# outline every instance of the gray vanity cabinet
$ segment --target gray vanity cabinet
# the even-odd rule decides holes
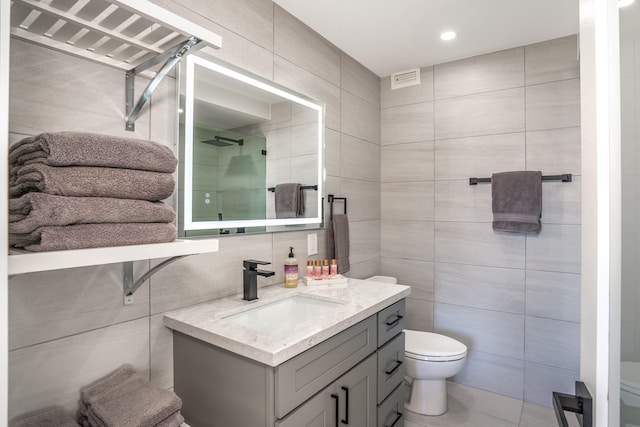
[[[174,330],[174,390],[183,400],[182,412],[188,424],[199,427],[330,427],[347,426],[352,427],[401,426],[403,407],[402,381],[404,374],[404,341],[403,326],[404,300],[397,303],[335,335],[275,367],[271,367]],[[381,339],[380,328],[385,330]]]

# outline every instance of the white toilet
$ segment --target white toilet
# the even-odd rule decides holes
[[[466,360],[467,348],[463,343],[449,337],[439,334],[421,331],[405,330],[405,350],[406,374],[410,381],[411,391],[408,400],[405,404],[405,408],[412,412],[425,415],[441,415],[447,411],[446,379],[455,375],[461,371]],[[388,283],[397,283],[396,277],[374,276],[366,280]]]

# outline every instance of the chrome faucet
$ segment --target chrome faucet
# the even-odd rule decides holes
[[[271,263],[269,262],[250,259],[248,260],[243,260],[243,300],[251,301],[257,299],[257,276],[269,277],[274,275],[276,272],[257,269],[257,265],[267,265]]]

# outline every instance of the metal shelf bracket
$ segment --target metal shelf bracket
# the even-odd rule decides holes
[[[189,255],[183,255],[179,256],[175,256],[167,259],[152,268],[134,282],[133,271],[133,261],[127,261],[123,262],[123,291],[124,305],[130,305],[134,303],[134,294],[141,285],[154,274],[170,264]]]
[[[178,44],[159,55],[149,60],[126,72],[125,79],[126,103],[126,123],[125,130],[130,131],[135,131],[135,122],[141,110],[150,97],[153,92],[163,79],[180,60],[184,56],[197,50],[194,47],[202,41],[193,35],[186,40]],[[160,69],[151,80],[144,90],[137,103],[134,106],[135,93],[135,76],[162,62],[165,61]]]

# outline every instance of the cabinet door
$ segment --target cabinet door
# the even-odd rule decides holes
[[[340,426],[357,427],[372,427],[376,426],[376,412],[377,414],[376,397],[377,359],[375,353],[350,371],[345,374],[337,380],[337,390],[340,406],[339,410]]]
[[[336,384],[333,383],[289,414],[288,416],[281,420],[276,421],[275,426],[278,427],[338,427],[340,424],[338,418],[338,409],[341,404],[339,395],[336,392]]]

